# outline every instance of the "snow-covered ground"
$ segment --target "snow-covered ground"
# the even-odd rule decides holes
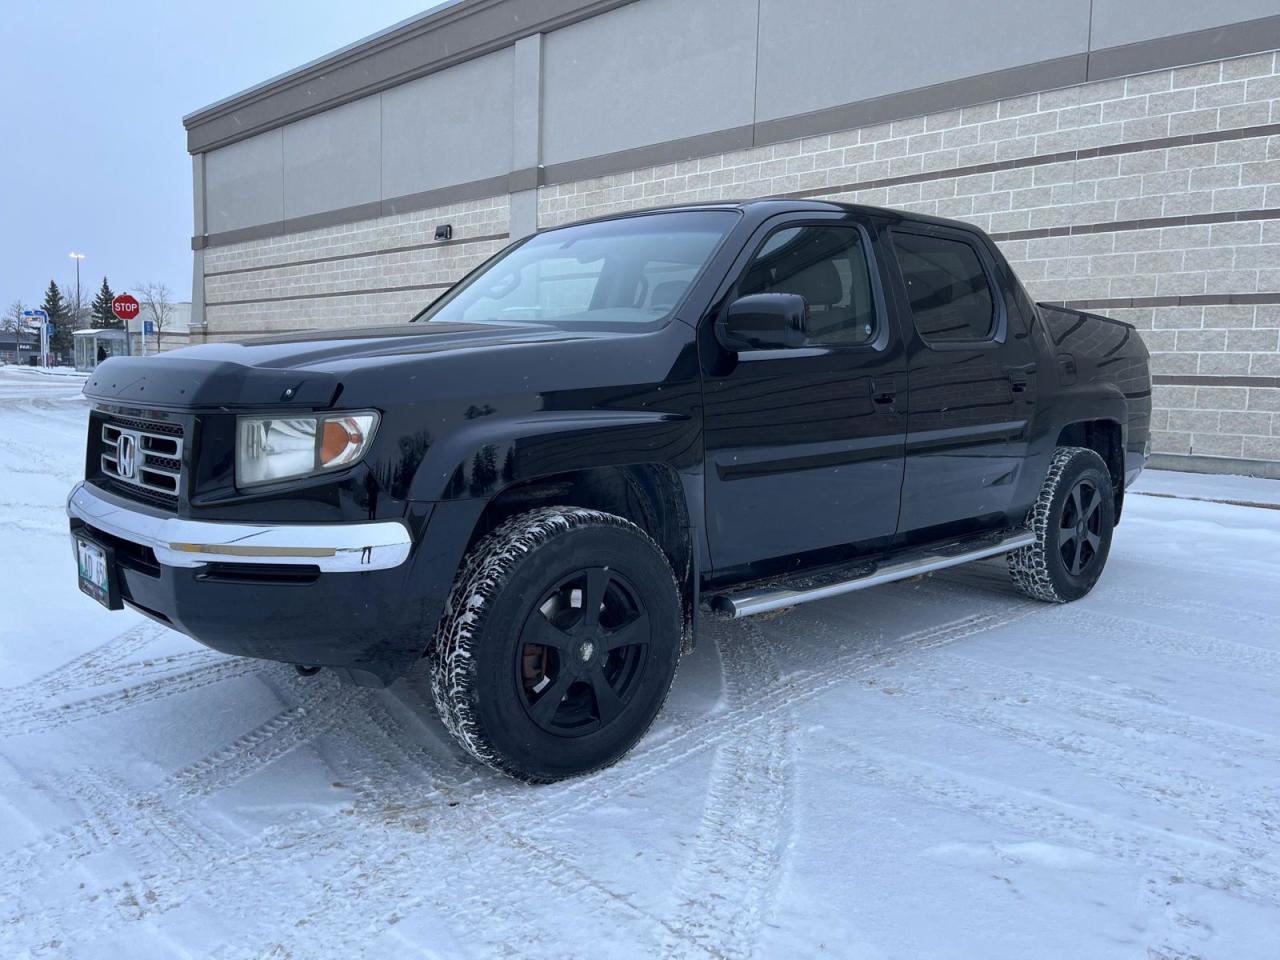
[[[471,765],[447,742],[417,682],[375,692],[298,678],[291,667],[226,658],[130,613],[109,614],[77,592],[62,512],[64,493],[82,469],[85,406],[74,382],[0,370],[0,952],[0,957],[607,957],[1112,958],[1267,958],[1280,951],[1280,510],[1131,495],[1105,577],[1090,598],[1064,608],[1031,603],[1013,592],[996,561],[737,624],[709,621],[657,725],[633,755],[606,773],[562,785],[530,789]],[[1229,487],[1229,499],[1274,502],[1280,483],[1192,480],[1194,496]],[[1177,478],[1163,477],[1155,492],[1178,494]]]

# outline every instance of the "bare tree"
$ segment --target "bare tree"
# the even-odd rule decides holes
[[[70,329],[75,330],[83,329],[90,324],[89,298],[82,292],[78,293],[74,285],[68,285],[61,288],[63,299],[67,306],[67,313],[70,323]]]
[[[6,333],[13,332],[15,341],[14,362],[20,361],[21,355],[21,343],[22,335],[30,330],[27,320],[22,316],[25,306],[21,300],[15,300],[8,307],[0,319],[0,329]]]
[[[162,336],[173,315],[172,291],[162,282],[137,282],[135,286],[141,303],[143,319],[152,321],[155,326],[157,338],[157,353],[160,349]],[[145,333],[144,335],[144,353],[145,351]]]

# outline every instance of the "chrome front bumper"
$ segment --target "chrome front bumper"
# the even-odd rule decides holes
[[[74,487],[67,500],[67,514],[110,535],[151,549],[161,565],[190,568],[216,563],[307,565],[319,568],[323,572],[364,572],[397,567],[407,559],[413,542],[406,526],[398,521],[333,524],[268,525],[197,521],[126,508],[102,497],[83,481]]]

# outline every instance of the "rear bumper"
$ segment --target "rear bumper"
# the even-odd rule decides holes
[[[189,521],[118,500],[82,483],[67,498],[71,530],[112,546],[121,599],[141,612],[213,648],[229,654],[333,668],[348,679],[365,684],[385,684],[407,670],[426,648],[441,608],[437,590],[424,590],[422,537],[414,538],[402,522],[265,526]],[[418,505],[415,528],[422,531],[431,513],[431,505]]]

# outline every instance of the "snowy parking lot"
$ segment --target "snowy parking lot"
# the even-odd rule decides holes
[[[1127,502],[1107,570],[1092,596],[1063,608],[1022,599],[996,560],[736,624],[709,619],[656,726],[631,756],[607,772],[552,787],[525,787],[465,761],[437,723],[420,677],[381,692],[343,687],[324,674],[305,681],[289,666],[224,657],[132,613],[109,613],[77,592],[63,509],[65,493],[82,472],[86,408],[76,380],[0,369],[0,839],[0,957],[535,957],[1180,958],[1273,959],[1280,954],[1280,508],[1280,482],[1149,475]]]

